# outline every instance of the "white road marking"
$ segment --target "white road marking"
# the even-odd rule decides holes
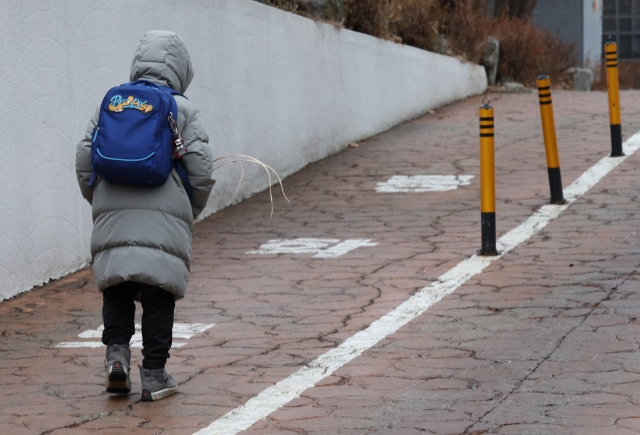
[[[206,324],[196,323],[192,324],[178,323],[174,323],[172,331],[173,339],[190,339],[195,335],[213,327],[216,324]],[[79,342],[61,342],[55,346],[59,348],[98,348],[104,346],[101,341],[81,341]],[[130,342],[130,347],[135,348],[142,348],[142,342],[141,325],[136,323],[135,326],[135,332]],[[104,325],[100,325],[96,330],[87,330],[77,335],[81,338],[96,338],[101,339]],[[180,348],[188,343],[174,341],[171,348]]]
[[[624,147],[625,157],[605,157],[589,169],[565,190],[564,194],[567,204],[563,205],[545,205],[519,226],[510,231],[498,240],[497,247],[502,252],[499,256],[483,257],[475,255],[463,261],[444,274],[435,282],[421,290],[395,309],[374,322],[367,328],[344,341],[341,345],[328,351],[303,368],[252,398],[243,405],[229,412],[205,428],[198,431],[193,435],[234,435],[246,429],[301,395],[305,391],[363,353],[426,311],[445,296],[450,294],[489,265],[541,230],[617,166],[640,148],[640,132],[625,141]]]
[[[297,238],[299,239],[278,239],[270,240],[266,243],[261,245],[258,250],[245,252],[245,254],[260,254],[264,255],[281,254],[315,254],[313,258],[335,258],[345,254],[359,247],[369,247],[378,245],[369,239],[348,239],[340,243],[340,239]],[[338,244],[329,248],[327,247],[331,244]]]
[[[429,192],[454,190],[461,186],[469,185],[473,175],[423,175],[411,176],[397,175],[384,182],[378,183],[375,189],[378,192],[390,193],[407,192]]]
[[[349,239],[325,250],[321,251],[312,258],[335,258],[340,256],[359,247],[372,247],[377,245],[379,243],[371,242],[371,239]]]
[[[62,342],[55,346],[58,348],[95,348],[106,347],[100,342],[93,341],[89,342]]]

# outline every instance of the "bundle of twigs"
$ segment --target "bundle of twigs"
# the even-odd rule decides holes
[[[269,183],[269,192],[271,204],[271,210],[270,221],[272,217],[274,209],[273,199],[271,186],[272,184],[270,170],[274,173],[277,178],[281,188],[284,198],[289,202],[284,190],[281,178],[273,168],[267,165],[256,158],[247,155],[235,154],[220,157],[213,160],[214,165],[213,170],[214,171],[229,164],[237,164],[242,168],[242,173],[236,189],[237,191],[244,176],[244,168],[240,162],[254,163],[263,167],[267,173]]]

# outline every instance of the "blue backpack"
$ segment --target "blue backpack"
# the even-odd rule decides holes
[[[182,95],[171,88],[157,85],[149,81],[139,80],[111,88],[106,94],[101,104],[98,123],[93,132],[91,154],[93,171],[89,186],[93,185],[96,176],[100,176],[110,183],[150,187],[157,187],[165,183],[174,167],[181,177],[190,199],[193,199],[190,185],[186,173],[179,160],[186,152],[177,129],[176,121],[178,113],[177,104],[173,95]]]

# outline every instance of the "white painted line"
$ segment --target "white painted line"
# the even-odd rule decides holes
[[[371,239],[349,239],[332,247],[319,252],[312,258],[335,258],[340,256],[359,247],[372,247],[377,245],[377,242],[371,242]]]
[[[106,347],[101,342],[97,342],[93,341],[95,342],[62,342],[56,345],[57,348],[95,348]]]
[[[451,293],[489,265],[538,232],[570,206],[575,200],[586,192],[640,147],[640,132],[624,142],[625,157],[610,158],[605,157],[588,170],[564,191],[567,205],[545,205],[518,227],[510,231],[498,240],[497,245],[501,252],[499,256],[483,257],[475,255],[463,261],[441,276],[435,282],[421,290],[395,309],[374,322],[366,329],[357,333],[287,378],[266,389],[243,405],[229,412],[205,428],[198,431],[193,435],[234,435],[246,429],[294,399],[299,397],[302,393],[390,335],[409,322],[422,314],[445,296]]]
[[[58,348],[95,348],[106,347],[102,342],[90,341],[85,342],[62,342],[55,346]],[[133,337],[129,347],[133,348],[142,348],[142,340],[136,340],[135,341]],[[188,343],[184,343],[172,342],[171,349],[180,348]]]
[[[198,323],[192,324],[178,323],[174,323],[172,331],[172,335],[173,339],[189,339],[195,335],[213,327],[216,324],[204,324]],[[101,341],[82,341],[80,342],[62,342],[56,345],[57,348],[95,348],[104,347]],[[142,342],[141,325],[136,323],[135,326],[135,332],[130,341],[130,347],[135,348],[142,348]],[[77,336],[81,338],[96,338],[101,339],[104,325],[100,325],[97,329],[84,331]],[[173,341],[172,348],[179,348],[187,344],[186,343]]]
[[[469,185],[473,175],[425,175],[409,176],[397,175],[384,182],[378,183],[375,189],[378,192],[390,193],[409,192],[424,192],[447,191],[454,190],[461,186]]]
[[[261,245],[258,250],[245,252],[245,254],[260,254],[264,255],[273,254],[318,254],[322,249],[327,247],[331,244],[340,242],[340,239],[326,239],[304,238],[298,238],[289,240],[285,239],[276,239],[270,240],[266,243]]]
[[[297,238],[299,239],[278,239],[270,240],[266,243],[261,245],[259,250],[245,252],[245,254],[259,254],[263,255],[284,254],[315,254],[313,258],[335,258],[345,254],[359,247],[369,247],[378,245],[369,239],[348,239],[340,243],[340,239]],[[329,248],[327,247],[331,244],[338,244]]]

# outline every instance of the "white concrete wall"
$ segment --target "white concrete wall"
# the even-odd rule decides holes
[[[445,57],[322,24],[247,0],[104,0],[3,0],[0,4],[0,94],[4,103],[0,123],[0,301],[88,265],[91,224],[90,207],[81,197],[74,173],[75,146],[82,136],[90,116],[109,87],[127,81],[130,63],[137,42],[148,29],[164,29],[177,31],[186,42],[193,59],[196,76],[186,95],[201,109],[215,156],[237,153],[249,154],[275,167],[283,177],[348,145],[433,108],[485,90],[486,78],[482,68]],[[205,214],[209,214],[265,188],[268,180],[259,168],[245,165],[247,172],[239,191],[234,193],[240,170],[226,167],[215,174],[218,181]]]

